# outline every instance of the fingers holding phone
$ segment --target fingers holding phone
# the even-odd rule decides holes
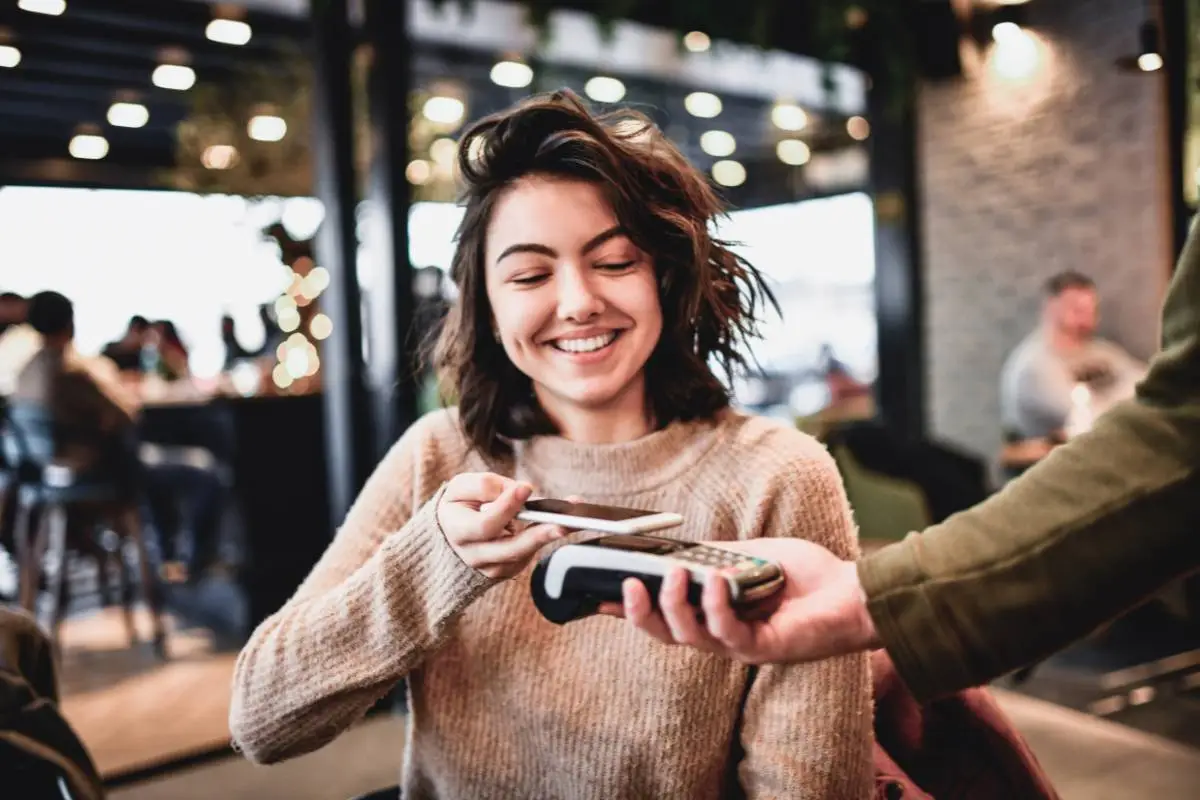
[[[555,525],[540,524],[527,526],[515,518],[533,490],[529,484],[492,473],[463,473],[449,481],[437,509],[437,519],[448,541],[464,563],[489,577],[499,579],[511,577],[521,571],[544,545],[563,536],[563,530]]]

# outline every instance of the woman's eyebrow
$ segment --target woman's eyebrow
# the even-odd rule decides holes
[[[518,253],[532,253],[557,258],[559,254],[552,248],[546,245],[537,243],[516,243],[504,249],[496,260],[497,264],[505,258]],[[594,236],[581,248],[581,252],[585,254],[599,247],[608,241],[619,236],[626,235],[626,231],[618,224]]]

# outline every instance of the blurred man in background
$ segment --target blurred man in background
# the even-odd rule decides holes
[[[1001,376],[1001,413],[1005,431],[1011,437],[1024,440],[1033,439],[1062,440],[1071,431],[1071,414],[1083,405],[1085,414],[1098,415],[1117,402],[1133,397],[1135,383],[1145,375],[1146,366],[1117,345],[1097,336],[1099,301],[1094,281],[1079,272],[1062,272],[1046,281],[1041,323],[1009,356]],[[1079,421],[1082,430],[1091,426],[1088,419]]]

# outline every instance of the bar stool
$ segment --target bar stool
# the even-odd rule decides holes
[[[143,596],[151,610],[155,652],[162,658],[166,658],[166,640],[160,592],[150,564],[136,501],[126,497],[115,480],[103,475],[79,474],[55,462],[56,444],[71,437],[53,418],[48,409],[38,404],[14,402],[8,408],[2,439],[7,458],[19,464],[22,477],[16,492],[18,506],[14,535],[20,572],[18,604],[36,615],[37,601],[43,578],[51,604],[49,631],[57,646],[59,628],[66,610],[64,601],[69,548],[67,540],[69,513],[84,511],[97,512],[117,536],[118,575],[122,585],[121,596],[127,630],[132,645],[138,641],[121,544],[129,540],[135,546]],[[106,564],[100,563],[101,584],[105,583]]]

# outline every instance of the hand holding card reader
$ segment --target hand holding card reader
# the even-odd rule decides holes
[[[601,602],[622,602],[622,581],[635,577],[645,585],[656,608],[663,577],[673,568],[682,567],[689,571],[688,602],[699,608],[704,585],[709,575],[724,569],[734,607],[752,604],[772,595],[785,583],[782,570],[774,563],[726,549],[638,534],[601,537],[560,547],[541,561],[533,571],[531,588],[534,604],[544,617],[559,625],[593,614]]]

